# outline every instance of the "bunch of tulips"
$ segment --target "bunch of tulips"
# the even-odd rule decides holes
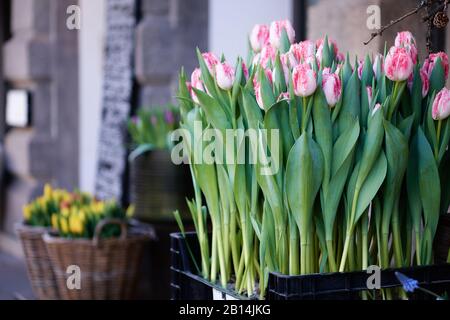
[[[393,47],[380,54],[353,61],[339,51],[336,43],[326,37],[317,41],[294,42],[295,35],[290,21],[273,21],[270,26],[256,25],[250,33],[250,50],[246,63],[239,57],[233,67],[223,56],[219,59],[214,54],[197,52],[200,67],[194,70],[189,82],[183,70],[180,74],[178,98],[181,106],[181,126],[185,132],[183,149],[189,158],[196,198],[187,201],[194,220],[201,252],[199,272],[204,278],[243,293],[264,297],[269,271],[291,275],[362,270],[373,264],[383,268],[433,264],[433,242],[440,214],[446,213],[450,202],[450,154],[448,147],[450,136],[450,90],[444,88],[449,68],[447,55],[441,52],[431,54],[423,61],[419,61],[414,36],[408,31],[398,33]],[[226,134],[228,153],[245,156],[245,163],[228,163],[218,151],[207,144],[191,138],[196,123],[219,132],[241,129],[276,131],[277,135],[262,136],[248,144],[246,137]],[[275,156],[279,158],[279,169],[272,174],[263,173],[263,164]],[[198,162],[196,156],[212,153],[214,162]],[[248,160],[257,153],[263,160],[254,162]],[[209,222],[212,232],[209,236]]]
[[[113,218],[125,220],[133,215],[134,207],[130,206],[127,210],[122,209],[116,201],[100,201],[96,199],[91,195],[87,193],[78,191],[71,192],[61,189],[53,189],[49,184],[45,184],[43,195],[39,197],[30,203],[24,206],[23,212],[26,225],[34,226],[49,227],[58,232],[59,236],[70,238],[92,238],[97,225],[102,219]],[[108,225],[103,228],[101,237],[113,237],[120,235],[120,228],[116,225]]]

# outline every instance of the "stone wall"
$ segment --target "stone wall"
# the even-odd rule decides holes
[[[32,105],[32,125],[28,128],[13,128],[7,132],[4,140],[6,157],[6,167],[12,178],[6,188],[6,200],[3,230],[12,235],[14,223],[21,220],[23,205],[40,190],[45,182],[50,182],[59,187],[73,188],[78,185],[78,54],[77,31],[67,29],[66,24],[67,15],[66,10],[69,5],[78,3],[73,0],[12,0],[11,17],[12,38],[3,46],[3,64],[5,80],[14,88],[26,89],[31,93]]]
[[[316,39],[327,34],[331,38],[336,40],[340,49],[344,54],[348,51],[353,54],[357,54],[359,58],[363,58],[366,53],[383,52],[386,41],[388,48],[392,46],[397,32],[405,30],[411,31],[415,36],[419,50],[419,56],[422,61],[426,53],[425,37],[426,33],[426,25],[420,21],[421,14],[414,15],[404,20],[391,28],[387,29],[381,37],[377,37],[366,46],[362,43],[369,39],[372,31],[367,28],[366,23],[369,16],[366,9],[371,5],[378,5],[381,10],[381,25],[384,25],[406,13],[417,6],[417,0],[338,0],[308,0],[308,17],[307,34],[309,39]]]
[[[138,107],[147,107],[165,104],[169,102],[175,102],[174,97],[178,79],[178,72],[183,65],[189,75],[198,63],[195,53],[195,48],[199,47],[202,51],[207,49],[208,30],[208,0],[192,0],[188,1],[180,0],[142,0],[141,5],[141,14],[142,18],[136,30],[136,51],[135,55],[136,77],[139,88]]]

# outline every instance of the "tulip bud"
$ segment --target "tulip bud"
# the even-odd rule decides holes
[[[359,79],[361,80],[362,76],[362,74],[364,66],[364,60],[359,60],[358,64],[358,68],[357,70]]]
[[[297,66],[293,69],[293,74],[292,74],[294,90],[295,95],[305,97],[312,95],[315,91],[317,86],[316,74],[309,64],[304,63]]]
[[[213,74],[215,68],[215,64],[216,65],[220,63],[219,59],[212,53],[210,52],[206,52],[202,54],[202,56],[207,66],[210,73]]]
[[[253,28],[250,35],[250,44],[254,52],[260,52],[262,48],[268,44],[269,42],[269,29],[267,25],[256,24]]]
[[[249,74],[248,68],[247,67],[244,61],[242,61],[242,66],[243,74],[246,80],[248,80]]]
[[[433,103],[432,108],[432,118],[435,120],[442,120],[447,118],[450,114],[450,90],[444,87],[436,96]]]
[[[410,55],[414,65],[417,61],[417,54],[418,56],[415,38],[413,36],[411,32],[407,31],[397,33],[395,40],[395,46],[398,47],[404,47],[406,50]]]
[[[283,100],[289,100],[290,98],[289,92],[285,92],[281,93],[277,99],[277,102]]]
[[[424,98],[428,93],[430,85],[430,81],[428,76],[425,70],[422,68],[419,73],[421,78],[422,86],[422,97]],[[414,73],[412,73],[408,79],[408,83],[407,84],[410,91],[412,90],[414,77]]]
[[[191,90],[191,96],[193,100],[197,103],[199,102],[195,92],[191,89],[194,88],[198,90],[204,91],[203,83],[201,79],[201,70],[198,68],[197,68],[192,72],[191,76],[191,80],[190,84]]]
[[[257,77],[254,77],[253,80],[254,89],[256,100],[260,108],[264,110],[264,106],[262,98],[261,87],[261,86],[258,80],[257,81]],[[273,81],[272,71],[269,69],[265,69],[264,71],[267,78],[270,84],[272,85]]]
[[[376,54],[374,59],[373,62],[373,71],[376,78],[377,78],[381,75],[379,73],[383,71],[384,65],[384,59],[383,55],[378,53],[379,54]]]
[[[382,107],[380,103],[377,103],[374,107],[372,111],[371,116],[374,116],[377,111],[381,109],[381,107]]]
[[[269,61],[273,64],[274,61],[276,56],[276,52],[274,48],[272,46],[268,45],[266,45],[266,46],[262,48],[260,55],[259,61],[260,65],[264,67],[264,68],[268,67]]]
[[[371,86],[367,86],[366,88],[368,100],[369,107],[371,105],[373,96],[373,91]]]
[[[421,69],[427,74],[428,78],[430,77],[435,65],[438,58],[440,58],[444,71],[445,79],[449,78],[448,77],[449,69],[449,62],[447,54],[443,52],[437,52],[439,53],[434,53],[430,54],[428,58],[426,58]]]
[[[410,76],[413,71],[413,62],[410,55],[405,48],[401,47],[391,47],[386,57],[385,61],[384,70],[386,75],[390,80],[395,81],[402,81],[406,80]]]
[[[339,100],[341,96],[342,88],[341,81],[338,75],[334,73],[330,73],[330,71],[328,70],[324,70],[322,76],[322,87],[328,104],[331,108],[334,107]]]
[[[226,90],[230,90],[232,87],[234,82],[235,76],[233,68],[228,64],[226,63],[220,63],[215,66],[216,74],[216,78],[217,84],[221,89]]]
[[[315,52],[315,45],[313,41],[309,40],[305,40],[296,44],[292,44],[288,53],[291,66],[295,66],[301,63],[305,62],[306,59],[312,56],[314,56]]]
[[[281,20],[279,21],[273,21],[270,26],[269,35],[270,43],[274,48],[279,49],[281,40],[282,30],[285,29],[290,42],[292,44],[295,40],[295,32],[289,20]]]

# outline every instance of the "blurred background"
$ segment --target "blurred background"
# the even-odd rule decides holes
[[[382,26],[418,5],[417,0],[227,0],[1,0],[0,5],[0,120],[0,270],[0,298],[10,297],[14,293],[28,290],[21,259],[21,248],[14,231],[14,225],[22,220],[22,206],[39,193],[46,181],[60,187],[97,193],[108,187],[108,180],[99,175],[99,168],[105,167],[111,173],[111,156],[118,155],[119,161],[113,188],[109,194],[118,197],[125,203],[130,202],[129,169],[126,144],[127,138],[126,130],[117,131],[121,123],[111,131],[105,129],[111,93],[124,91],[127,98],[120,101],[122,115],[115,118],[118,122],[139,109],[174,103],[179,71],[183,65],[188,76],[197,64],[195,48],[224,55],[230,62],[247,52],[248,34],[254,24],[283,19],[292,20],[296,33],[296,40],[317,39],[327,35],[336,41],[341,52],[345,53],[350,50],[362,58],[366,53],[383,52],[386,41],[389,47],[398,31],[409,30],[416,36],[420,59],[426,54],[426,26],[416,14],[388,30],[365,46],[363,42],[369,38],[372,31],[366,26],[374,5],[379,9]],[[434,50],[445,50],[450,43],[444,31],[432,31]],[[115,153],[102,144],[115,142],[126,151]],[[159,237],[163,239],[175,226],[166,221]],[[121,76],[130,81],[116,88],[114,81]],[[131,48],[130,55],[114,55],[121,48]],[[175,181],[175,187],[183,189],[188,180]],[[122,7],[133,9],[123,15],[119,14]],[[107,142],[108,132],[119,134],[110,137],[113,142]],[[117,65],[129,67],[121,70]]]

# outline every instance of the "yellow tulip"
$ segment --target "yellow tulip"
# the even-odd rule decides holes
[[[70,229],[71,232],[75,234],[81,234],[83,231],[83,225],[80,219],[77,215],[71,215],[69,219]]]
[[[133,217],[135,210],[135,206],[133,205],[131,205],[127,208],[126,213],[126,217],[129,218]]]
[[[65,208],[62,208],[61,212],[63,217],[68,217],[70,214],[69,209],[67,207],[63,207]]]
[[[51,217],[51,222],[52,226],[54,229],[58,229],[58,216],[57,214],[53,214]]]
[[[52,188],[49,184],[45,184],[44,189],[44,198],[47,199],[51,199],[52,195]]]
[[[68,231],[68,224],[66,218],[62,217],[61,216],[60,222],[60,226],[61,230],[63,233],[67,233]]]
[[[30,206],[27,205],[23,207],[23,214],[26,221],[29,221],[31,217],[31,210]]]

